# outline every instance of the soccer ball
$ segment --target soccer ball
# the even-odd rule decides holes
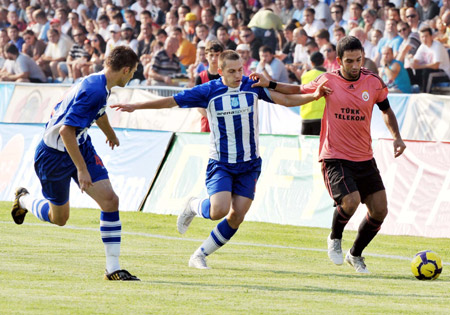
[[[422,280],[434,280],[438,278],[442,271],[442,262],[440,257],[434,252],[429,250],[425,250],[417,253],[411,262],[411,268],[412,272],[417,279]]]

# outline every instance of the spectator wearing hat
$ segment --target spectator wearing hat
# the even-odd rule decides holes
[[[225,50],[235,50],[237,46],[237,44],[233,41],[231,40],[227,30],[224,26],[220,26],[217,31],[217,37],[219,42],[224,46]]]
[[[127,46],[131,48],[135,53],[137,53],[138,47],[138,43],[137,39],[134,38],[134,33],[133,29],[131,25],[127,23],[123,23],[121,27],[121,45]]]
[[[274,57],[274,53],[269,46],[262,46],[259,51],[260,61],[256,69],[256,72],[264,74],[268,79],[274,81],[278,82],[289,83],[289,78],[288,73],[283,63],[278,59]]]
[[[179,27],[177,27],[172,30],[171,36],[174,36],[179,42],[179,47],[176,53],[177,56],[182,64],[186,67],[187,67],[195,62],[196,52],[196,46],[189,41],[183,37],[182,29]]]
[[[256,62],[257,64],[257,60],[251,57],[251,53],[250,46],[247,44],[239,44],[236,49],[236,51],[240,56],[243,61],[243,75],[248,76],[253,72],[250,66]]]
[[[108,57],[110,52],[116,47],[121,45],[121,27],[120,27],[116,24],[111,24],[108,28],[108,29],[110,33],[110,39],[107,41],[105,54],[105,58]]]
[[[320,99],[306,104],[301,106],[300,113],[302,124],[301,131],[301,135],[320,135],[321,125],[321,120],[323,116],[325,105],[325,98],[320,98]],[[323,67],[324,59],[323,55],[319,52],[313,52],[310,57],[310,61],[312,65],[312,69],[308,71],[303,73],[301,77],[301,81],[302,85],[308,83],[312,81],[322,74],[326,72],[326,69]]]
[[[22,47],[22,52],[24,53],[36,61],[37,60],[41,57],[44,52],[46,48],[46,44],[43,40],[37,39],[35,33],[31,30],[26,30],[23,35],[24,41],[25,41]]]
[[[193,13],[190,12],[185,15],[185,24],[184,28],[186,35],[186,39],[190,41],[191,42],[193,42],[195,35],[195,28],[197,24],[197,16]]]
[[[20,53],[15,45],[10,43],[6,45],[5,50],[6,56],[8,60],[12,61],[12,71],[10,72],[4,67],[0,72],[0,81],[25,82],[43,83],[46,82],[46,76],[40,68],[33,59],[26,55],[22,53]]]
[[[136,12],[130,9],[126,9],[124,13],[125,20],[133,29],[134,34],[136,38],[138,37],[141,31],[141,22],[136,20]]]

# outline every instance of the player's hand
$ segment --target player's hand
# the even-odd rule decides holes
[[[314,95],[314,99],[317,100],[324,96],[331,94],[333,92],[332,89],[324,85],[328,82],[328,80],[324,80],[317,88],[313,95]]]
[[[406,148],[406,146],[402,139],[401,138],[399,139],[395,139],[393,143],[394,149],[394,157],[396,158],[400,156],[404,151]]]
[[[134,105],[130,104],[115,104],[113,105],[109,106],[117,111],[128,112],[133,112],[135,109]]]
[[[249,75],[250,80],[256,81],[258,81],[251,86],[252,88],[256,87],[260,87],[267,88],[269,85],[270,80],[261,73],[256,73],[254,72]]]
[[[78,178],[79,186],[81,190],[82,194],[84,192],[93,185],[91,177],[87,169],[83,170],[78,170]]]
[[[114,134],[114,137],[108,137],[106,140],[106,142],[109,146],[113,151],[115,146],[119,146],[120,144],[119,139]]]

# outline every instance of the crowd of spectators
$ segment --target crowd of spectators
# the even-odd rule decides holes
[[[0,81],[71,83],[91,73],[101,71],[105,59],[113,48],[120,45],[130,46],[138,55],[141,62],[130,85],[194,86],[197,75],[208,69],[207,42],[215,40],[226,49],[237,50],[244,62],[244,75],[257,71],[276,81],[301,83],[303,74],[315,67],[311,60],[313,53],[317,61],[323,59],[322,70],[333,71],[340,67],[336,59],[336,44],[344,35],[353,35],[361,41],[365,51],[363,64],[382,78],[390,90],[406,93],[414,91],[431,92],[434,84],[450,82],[450,0],[323,0],[190,0],[72,0],[0,0]]]

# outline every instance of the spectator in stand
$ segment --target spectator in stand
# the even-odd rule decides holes
[[[190,65],[187,71],[189,78],[189,82],[187,86],[188,88],[195,86],[195,79],[198,74],[203,71],[208,69],[209,66],[206,57],[205,47],[203,46],[197,46],[196,56],[196,60],[194,64]]]
[[[223,25],[225,21],[225,14],[226,10],[225,1],[223,0],[212,0],[212,5],[216,13],[214,20]]]
[[[431,27],[424,27],[419,32],[421,43],[414,57],[412,68],[418,71],[418,76],[423,79],[420,85],[422,92],[430,93],[434,82],[450,82],[450,64],[449,55],[446,49],[440,42],[433,40]]]
[[[89,20],[86,20],[85,27],[87,32],[86,34],[86,38],[90,40],[90,41],[95,38],[96,33],[97,35],[97,30],[98,28],[95,21],[91,19],[87,19]]]
[[[152,29],[152,25],[148,23],[144,24],[141,24],[141,34],[140,38],[142,38],[138,43],[138,52],[137,54],[140,60],[140,64],[145,67],[146,65],[150,63],[151,59],[151,43],[156,39],[153,33]],[[139,65],[138,68],[139,70]]]
[[[447,28],[443,21],[443,18],[439,17],[438,16],[435,20],[436,24],[436,30],[434,34],[434,39],[440,42],[447,48],[446,46],[448,42],[449,36],[449,35],[447,32]]]
[[[146,0],[138,0],[132,5],[131,5],[130,9],[136,12],[136,18],[139,22],[141,20],[140,15],[141,12],[145,10],[149,11],[151,14],[152,19],[155,21],[157,20],[158,12],[156,7],[151,3]]]
[[[282,21],[280,17],[270,10],[271,0],[262,0],[263,8],[258,11],[252,18],[248,26],[253,32],[255,37],[262,40],[262,45],[268,46],[273,52],[279,49],[280,45],[278,41],[278,32],[281,32],[283,29],[283,25]]]
[[[219,79],[221,77],[218,71],[218,67],[219,55],[224,51],[224,47],[217,41],[209,41],[206,45],[205,49],[206,55],[207,60],[209,65],[208,69],[203,71],[196,77],[195,81],[195,85],[203,84],[212,80]],[[203,108],[197,108],[202,116],[201,121],[201,132],[210,132],[209,124],[206,110]]]
[[[137,39],[134,38],[134,32],[132,26],[126,23],[123,23],[121,27],[121,45],[123,45],[129,47],[136,53],[137,53],[138,47],[138,43]]]
[[[385,27],[385,22],[382,20],[378,18],[377,13],[375,10],[371,9],[367,9],[363,11],[362,16],[364,20],[364,28],[363,30],[367,35],[372,28],[376,28],[381,30],[384,31]]]
[[[227,16],[228,31],[231,40],[238,44],[240,42],[239,35],[240,31],[239,30],[239,21],[238,21],[236,13],[232,13]]]
[[[304,0],[292,0],[293,6],[295,10],[294,10],[292,18],[293,19],[297,20],[298,22],[303,24],[304,22],[304,18],[303,18],[305,6]]]
[[[67,35],[70,28],[71,28],[71,24],[69,20],[68,19],[68,14],[66,10],[62,8],[58,8],[55,12],[55,19],[51,20],[51,22],[56,19],[57,20],[59,21],[60,25],[60,33],[66,34]]]
[[[100,71],[103,70],[103,66],[105,59],[106,43],[102,36],[98,33],[95,38],[91,41],[91,44],[94,49],[94,51],[92,55],[91,56],[90,63],[91,65],[89,71],[91,73],[95,73]]]
[[[395,60],[392,48],[388,46],[382,47],[382,56],[380,62],[379,72],[378,73],[381,78],[388,88],[389,92],[402,93],[411,93],[411,84],[408,73],[404,67],[402,62]]]
[[[407,23],[401,22],[397,24],[398,33],[402,36],[403,40],[396,55],[395,54],[395,59],[403,63],[405,68],[408,72],[412,84],[418,84],[422,83],[416,77],[412,68],[413,58],[417,50],[421,44],[419,34],[415,32],[411,32],[410,26]]]
[[[22,46],[24,43],[23,37],[19,36],[19,30],[17,26],[18,25],[12,25],[7,28],[8,36],[10,39],[10,43],[14,44],[21,53],[22,49]]]
[[[397,27],[397,23],[393,20],[388,20],[387,22],[386,20],[386,25],[384,35],[384,37],[380,39],[380,40],[376,49],[376,53],[375,57],[373,61],[377,64],[379,64],[379,61],[381,57],[381,50],[384,46],[388,46],[392,48],[395,55],[398,51],[400,46],[403,41],[403,38],[398,34]]]
[[[108,29],[109,29],[110,33],[110,39],[107,41],[105,54],[105,58],[107,58],[111,51],[116,47],[121,45],[121,28],[116,24],[111,24]]]
[[[85,24],[85,22],[88,18],[86,14],[87,8],[84,4],[82,4],[80,0],[68,0],[67,3],[72,12],[76,12],[79,20],[79,23],[83,25]],[[69,18],[70,20],[70,15]]]
[[[247,25],[251,22],[250,21],[253,16],[253,12],[247,5],[247,1],[245,0],[237,0],[236,3],[236,13],[235,13],[239,23],[239,25]],[[286,0],[289,1],[291,0]]]
[[[308,103],[301,106],[300,113],[302,123],[301,130],[301,135],[320,135],[321,127],[321,121],[323,116],[325,105],[325,98],[321,98],[319,99]],[[310,61],[312,65],[312,69],[304,73],[301,77],[301,81],[302,85],[306,84],[316,79],[317,77],[326,72],[326,69],[323,67],[324,59],[323,55],[319,52],[315,52],[311,54]]]
[[[62,33],[62,28],[61,24],[59,20],[55,18],[50,21],[50,29],[54,29],[57,30],[60,35],[60,36],[65,42],[70,43],[70,47],[73,43],[73,39],[63,32]],[[48,37],[48,33],[47,31],[47,35]]]
[[[294,40],[293,31],[301,24],[298,22],[293,22],[293,21],[287,25],[284,30],[283,33],[286,40],[285,44],[284,44],[280,54],[276,56],[279,59],[285,64],[291,64],[293,63],[295,51],[296,43]]]
[[[214,9],[210,8],[207,8],[202,10],[201,16],[201,20],[203,24],[204,24],[208,27],[209,31],[212,35],[217,36],[217,29],[222,25],[214,20],[214,16],[215,14]]]
[[[50,28],[50,21],[48,21],[47,17],[44,11],[40,9],[33,11],[33,17],[36,22],[36,24],[31,28],[33,32],[37,35],[37,38],[46,42],[48,42],[47,33]]]
[[[163,48],[168,37],[168,35],[165,30],[161,29],[159,29],[156,33],[156,41],[158,41],[161,45]]]
[[[149,65],[149,85],[160,85],[176,85],[172,79],[174,75],[181,72],[181,64],[178,58],[175,53],[178,50],[179,44],[178,40],[174,37],[168,37],[165,43],[163,50],[158,51],[154,57]]]
[[[28,6],[26,9],[26,14],[28,22],[27,23],[27,29],[33,29],[33,27],[36,23],[36,22],[33,17],[33,12],[38,9],[37,8],[32,6]],[[6,27],[7,26],[2,23],[3,20],[1,16],[2,14],[0,10],[0,28]],[[1,7],[0,9],[1,11]],[[6,22],[6,19],[5,20]]]
[[[162,25],[162,28],[169,32],[173,31],[174,28],[179,27],[179,22],[178,24],[179,18],[177,10],[173,9],[166,13],[165,24]]]
[[[346,32],[344,28],[342,27],[335,27],[333,30],[333,36],[335,43],[332,44],[338,44],[336,43],[340,41],[339,40],[346,36]]]
[[[188,67],[195,62],[196,52],[196,46],[183,37],[183,33],[181,27],[177,27],[172,30],[171,36],[173,36],[177,39],[179,43],[179,47],[177,51],[176,50],[176,54],[179,59],[181,64],[187,68]]]
[[[329,44],[330,42],[330,36],[329,32],[325,29],[321,29],[315,33],[313,37],[315,41],[319,47],[319,49],[322,49],[324,45]]]
[[[199,5],[197,0],[183,0],[184,4],[190,8],[190,12],[194,13],[197,17],[200,17],[201,15],[202,9],[200,5]]]
[[[76,29],[82,29],[83,33],[87,34],[87,31],[84,26],[80,23],[78,13],[77,13],[73,11],[69,13],[68,18],[71,26],[67,32],[67,35],[73,39],[71,40],[75,40],[72,33]]]
[[[358,27],[352,29],[349,33],[349,35],[358,38],[362,45],[364,49],[364,52],[367,57],[371,57],[375,52],[372,51],[377,48],[376,47],[372,45],[372,44],[367,38],[367,34],[362,28]]]
[[[84,0],[84,4],[86,8],[85,14],[86,18],[86,22],[89,18],[90,19],[95,21],[97,19],[99,10],[97,6],[95,4],[94,0]]]
[[[328,31],[330,35],[330,42],[334,44],[338,43],[337,42],[334,37],[334,29],[337,27],[341,27],[346,28],[347,26],[347,21],[343,19],[343,10],[344,10],[342,6],[335,3],[333,3],[330,7],[330,11],[333,22],[328,29]]]
[[[362,17],[363,8],[361,4],[356,2],[352,2],[350,5],[349,10],[349,16],[348,23],[350,23],[350,21],[356,21],[357,25],[357,26],[364,27],[364,21]]]
[[[224,46],[225,50],[235,50],[237,46],[237,44],[233,41],[231,40],[227,30],[224,26],[222,26],[218,28],[217,33],[217,37],[219,42]]]
[[[172,6],[172,8],[177,9],[183,4],[183,0],[171,0],[169,1]]]
[[[313,8],[309,7],[305,9],[304,16],[305,22],[304,29],[309,37],[312,37],[315,33],[321,29],[327,29],[327,28],[324,23],[320,20],[315,19],[315,11]]]
[[[106,14],[102,15],[98,18],[98,27],[99,25],[98,34],[100,34],[106,42],[107,41],[110,39],[110,33],[108,28],[109,26],[109,18]]]
[[[236,49],[236,51],[240,56],[243,61],[243,75],[248,76],[253,72],[251,68],[251,64],[258,63],[256,62],[258,61],[251,57],[250,50],[250,46],[247,44],[239,44]]]
[[[325,26],[330,26],[333,22],[330,12],[330,9],[327,3],[323,2],[321,2],[318,0],[309,0],[309,7],[313,9],[314,9],[314,11],[315,19],[322,22]],[[322,28],[328,29],[328,27],[324,27]],[[321,29],[322,27],[318,28]]]
[[[301,77],[302,73],[298,72],[301,71],[304,65],[308,64],[309,55],[306,45],[308,41],[308,37],[306,31],[302,28],[299,27],[294,30],[293,35],[295,43],[296,43],[293,64],[287,67],[289,71],[295,74],[297,73],[297,77]]]
[[[256,73],[261,73],[266,76],[269,80],[277,82],[289,83],[289,76],[284,64],[278,59],[274,57],[274,53],[269,46],[262,46],[259,51],[260,61],[256,69]]]
[[[186,35],[186,39],[187,39],[191,42],[193,42],[195,37],[195,28],[197,24],[197,17],[192,13],[187,13],[185,17],[185,23],[184,30]]]
[[[23,37],[25,42],[24,43],[22,47],[22,52],[24,53],[36,61],[40,58],[45,51],[46,47],[46,43],[41,40],[37,39],[36,36],[32,30],[26,30],[24,33]]]
[[[7,59],[12,61],[12,72],[8,72],[6,68],[3,68],[0,72],[0,81],[25,82],[42,83],[46,82],[46,77],[45,75],[33,59],[26,55],[22,53],[20,53],[15,45],[10,43],[6,45],[5,50],[6,55]]]
[[[424,21],[429,21],[433,20],[436,16],[439,16],[440,10],[439,5],[434,2],[435,1],[429,0],[422,0],[418,1],[417,11],[421,20]]]
[[[401,22],[400,11],[400,9],[395,7],[394,7],[389,8],[388,14],[386,20],[391,19],[395,20],[397,23]]]
[[[23,22],[27,25],[28,25],[29,21],[26,14],[26,8],[30,5],[29,0],[18,0],[17,2],[18,6],[18,10],[17,11],[19,20]]]
[[[6,59],[6,54],[4,51],[7,43],[8,44],[10,42],[10,38],[8,37],[7,30],[5,29],[0,29],[0,59],[1,63],[0,67],[2,67]]]
[[[340,69],[340,66],[337,60],[336,48],[337,47],[333,44],[330,43],[325,45],[323,50],[322,51],[325,59],[324,60],[323,67],[325,67],[326,71],[329,72]],[[301,84],[304,84],[303,80]]]
[[[80,29],[73,29],[73,35],[75,42],[69,52],[66,62],[60,62],[58,65],[58,72],[63,81],[67,81],[68,83],[72,83],[82,76],[81,71],[81,67],[76,65],[83,59],[90,59],[88,54],[84,47],[84,43],[86,39],[85,33]]]
[[[113,17],[112,23],[115,24],[119,25],[120,27],[123,23],[124,25],[124,18],[121,12],[119,10]]]
[[[187,14],[190,13],[190,8],[184,4],[177,8],[177,10],[179,19],[179,24],[185,31],[186,33],[187,29],[186,21],[185,19]],[[197,21],[198,16],[194,13],[193,14],[195,15]]]
[[[293,5],[293,4],[292,0],[282,0],[282,4],[281,17],[284,25],[288,24],[292,19],[293,17],[293,15],[296,9]]]
[[[408,9],[406,11],[406,15],[407,23],[410,25],[412,32],[419,32],[419,30],[423,27],[429,26],[427,25],[429,24],[420,21],[420,19],[419,15],[417,11],[414,7],[408,7]]]
[[[194,39],[194,42],[198,44],[201,42],[204,44],[202,45],[206,45],[207,42],[211,40],[217,40],[216,36],[212,34],[209,30],[208,26],[202,23],[196,26],[196,35]]]
[[[133,31],[136,38],[138,37],[141,31],[141,22],[136,20],[136,12],[130,9],[126,9],[124,12],[125,21],[133,28]]]
[[[240,29],[240,38],[242,43],[247,44],[249,45],[250,49],[250,54],[252,58],[258,60],[259,62],[259,48],[263,45],[261,39],[256,37],[252,30],[249,27],[245,26],[241,26]]]
[[[168,22],[166,18],[171,10],[171,5],[168,0],[155,0],[155,4],[157,8],[158,12],[158,16],[156,20],[156,24],[162,25]],[[171,17],[176,16],[177,21],[178,23],[178,17],[177,10],[175,7],[174,12],[175,10],[175,15],[172,14]]]
[[[9,11],[7,14],[7,20],[10,25],[9,26],[9,27],[14,26],[16,26],[19,32],[21,32],[25,30],[27,26],[24,22],[20,21],[17,13],[15,12],[17,11]]]

